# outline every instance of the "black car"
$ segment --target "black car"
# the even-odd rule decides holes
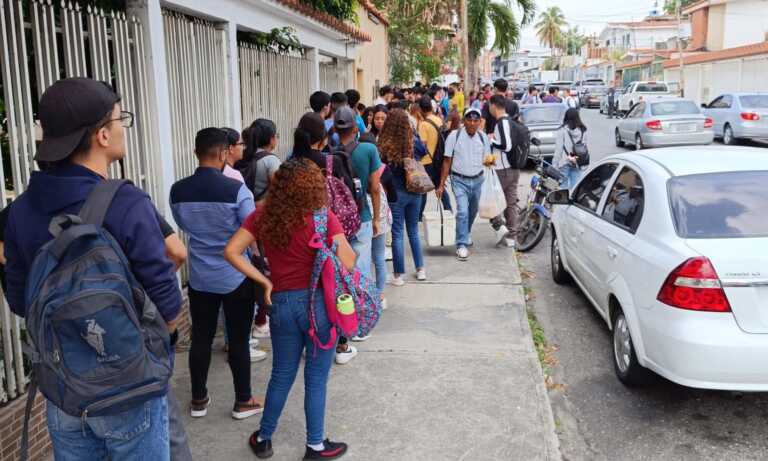
[[[608,88],[607,86],[583,86],[580,94],[579,101],[581,107],[594,108],[599,108],[603,97],[607,94]]]

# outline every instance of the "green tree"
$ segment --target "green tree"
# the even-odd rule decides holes
[[[542,12],[539,17],[539,21],[535,25],[537,37],[542,45],[548,46],[554,52],[559,49],[563,39],[563,33],[562,28],[568,25],[564,15],[560,7],[554,6]]]
[[[681,8],[684,8],[689,5],[696,2],[698,0],[665,0],[664,7],[664,12],[667,14],[675,14],[678,3],[680,3]]]
[[[356,6],[357,8],[357,0],[302,0],[302,2],[312,6],[318,10],[325,12],[339,19],[344,20],[357,21]]]
[[[579,32],[578,26],[576,26],[568,29],[562,36],[560,48],[568,55],[573,55],[577,54],[586,41],[586,37]]]
[[[476,82],[476,63],[481,50],[487,45],[490,28],[494,30],[495,38],[492,48],[496,50],[503,56],[507,55],[519,45],[520,35],[520,27],[530,24],[534,17],[536,9],[534,0],[505,0],[501,2],[496,2],[492,0],[467,0],[468,32],[468,41],[469,63],[464,63],[467,67],[467,82]],[[515,5],[522,11],[522,19],[518,25],[514,9]]]

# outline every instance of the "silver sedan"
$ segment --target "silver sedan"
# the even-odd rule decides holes
[[[624,118],[620,120],[615,132],[616,145],[620,147],[630,143],[638,150],[647,147],[654,147],[684,145],[700,145],[712,143],[714,136],[712,119],[704,115],[694,101],[688,99],[674,98],[663,98],[646,101],[641,101],[633,106]]]
[[[702,104],[704,114],[712,118],[714,123],[713,128],[717,137],[722,138],[724,144],[730,145],[737,144],[740,139],[750,139],[761,138],[768,139],[768,93],[727,93],[719,96],[708,104]]]

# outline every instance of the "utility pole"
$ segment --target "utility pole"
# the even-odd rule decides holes
[[[462,58],[465,67],[464,76],[464,87],[470,89],[474,88],[476,83],[476,78],[473,66],[474,63],[471,63],[469,58],[468,25],[468,0],[460,0],[460,13],[462,53]]]
[[[677,35],[676,41],[677,43],[677,48],[679,56],[679,74],[680,96],[684,98],[685,86],[684,62],[681,38],[680,37],[682,32],[681,19],[681,0],[676,0]]]

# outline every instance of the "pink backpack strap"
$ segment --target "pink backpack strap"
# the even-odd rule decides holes
[[[327,153],[329,154],[325,154],[326,171],[327,177],[331,177],[333,174],[333,154]]]
[[[311,279],[310,292],[310,300],[308,310],[310,321],[309,334],[316,346],[324,350],[328,350],[334,347],[338,338],[336,327],[332,325],[330,329],[328,342],[322,343],[317,335],[317,324],[316,311],[314,299],[319,285],[322,279],[325,300],[327,305],[326,310],[330,306],[335,308],[335,304],[328,304],[329,288],[333,300],[335,292],[335,285],[334,281],[332,264],[329,253],[333,250],[327,246],[327,209],[317,210],[313,215],[314,234],[308,245],[317,250]],[[330,273],[330,281],[328,275]]]

